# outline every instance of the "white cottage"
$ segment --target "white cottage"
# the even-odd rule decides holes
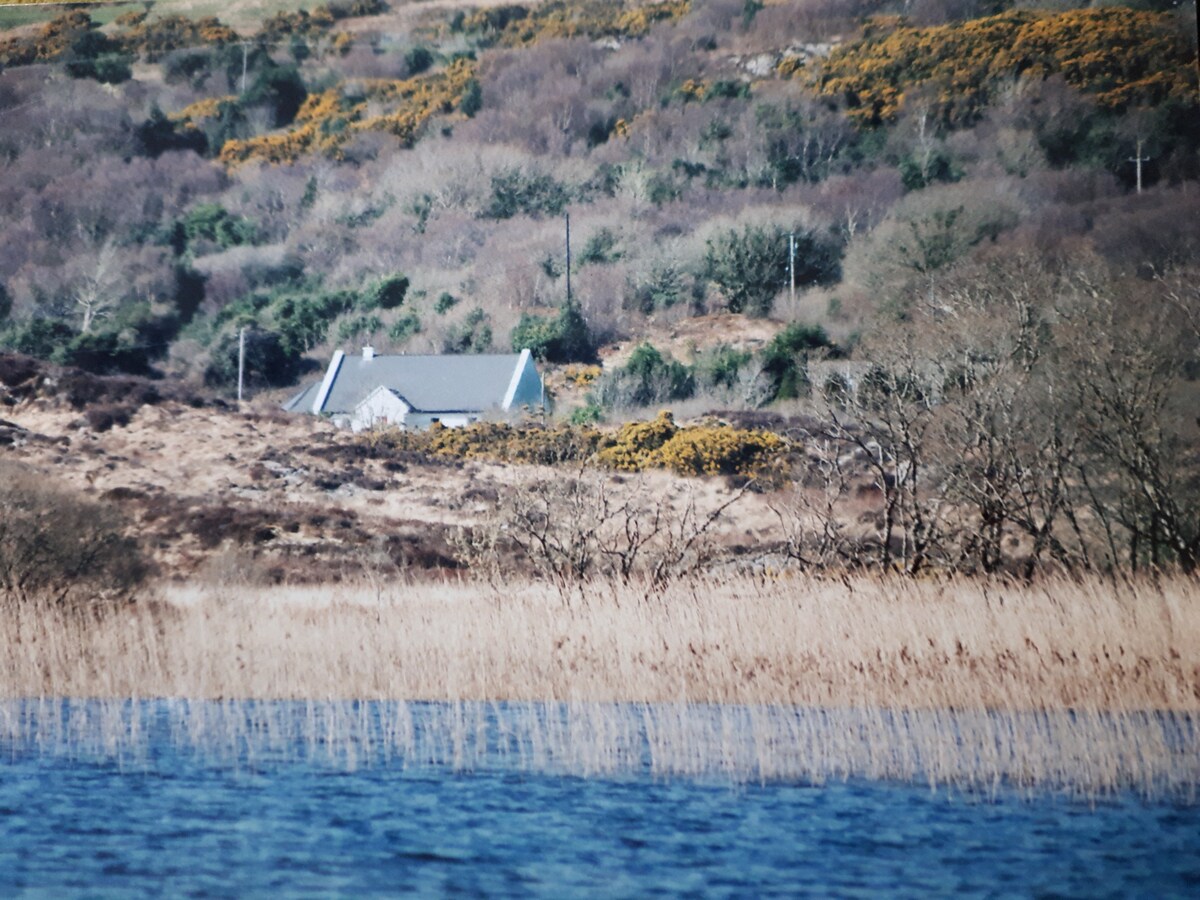
[[[540,411],[546,402],[542,382],[528,348],[517,354],[491,355],[376,355],[373,349],[366,346],[360,356],[350,356],[336,350],[322,382],[311,384],[284,405],[284,410],[329,416],[340,425],[357,431],[387,425],[413,429],[425,429],[436,421],[447,427],[464,426],[486,415],[505,414],[525,407]]]

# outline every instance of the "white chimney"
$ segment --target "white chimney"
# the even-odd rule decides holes
[[[375,353],[374,348],[369,345],[362,348],[362,358],[365,360],[371,360],[375,358]]]

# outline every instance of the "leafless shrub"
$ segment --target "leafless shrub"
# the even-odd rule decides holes
[[[112,505],[88,501],[47,481],[41,472],[10,462],[0,463],[0,599],[6,604],[45,603],[74,610],[97,610],[129,598],[148,573],[136,543],[124,534],[124,522]]]
[[[838,443],[825,436],[807,440],[804,471],[791,491],[780,495],[769,506],[777,518],[785,556],[805,568],[825,569],[834,566],[859,564],[862,560],[864,544],[850,533],[845,508],[854,481],[852,460]]]
[[[124,426],[129,424],[133,411],[130,406],[119,404],[102,404],[88,408],[85,417],[89,427],[97,433],[107,431],[116,426]]]
[[[458,545],[467,565],[496,579],[503,548],[510,548],[524,568],[553,585],[565,602],[585,596],[593,579],[614,579],[621,583],[642,582],[650,592],[670,582],[705,571],[718,555],[712,532],[719,519],[752,488],[749,481],[723,497],[702,501],[693,485],[666,495],[643,478],[626,483],[604,473],[582,470],[570,476],[537,478],[502,496],[484,527],[465,532]]]

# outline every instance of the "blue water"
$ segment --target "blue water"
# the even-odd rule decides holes
[[[715,778],[655,777],[647,771],[592,777],[515,770],[512,759],[479,757],[468,772],[444,764],[381,758],[353,769],[307,750],[261,754],[253,761],[199,753],[177,733],[150,728],[138,755],[71,754],[69,744],[9,743],[0,766],[0,895],[75,896],[388,895],[599,896],[929,895],[1196,896],[1200,891],[1200,807],[1170,802],[1147,803],[1123,794],[1094,805],[1053,797],[1019,796],[1003,790],[988,799],[895,782],[831,781],[821,784],[735,784]]]

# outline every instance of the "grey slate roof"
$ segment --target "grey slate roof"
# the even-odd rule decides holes
[[[420,355],[380,356],[365,360],[361,355],[345,355],[322,410],[326,413],[349,413],[379,385],[385,386],[400,396],[414,409],[424,412],[453,412],[482,411],[502,405],[520,358],[519,354],[498,355]],[[319,385],[307,388],[286,405],[285,409],[305,412],[304,401],[310,412]]]
[[[312,406],[320,386],[321,381],[316,381],[308,385],[297,394],[283,404],[283,410],[290,412],[311,412]]]

